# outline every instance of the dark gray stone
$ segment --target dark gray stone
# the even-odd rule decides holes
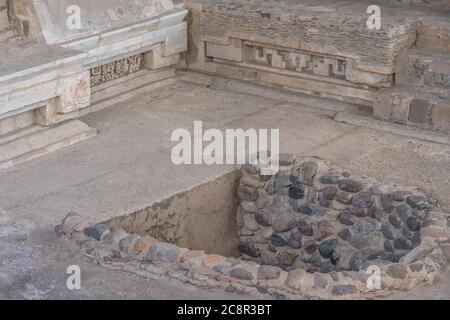
[[[352,285],[344,285],[340,284],[342,285],[335,285],[332,289],[331,293],[336,296],[345,296],[347,295],[356,294],[358,291],[356,287]]]
[[[349,228],[345,228],[338,232],[338,236],[345,241],[349,240],[353,235],[354,234],[352,230]]]
[[[259,195],[258,190],[252,187],[244,185],[239,185],[237,193],[239,198],[243,200],[252,201],[256,201]]]
[[[384,243],[384,249],[387,251],[392,253],[395,252],[395,249],[391,241],[390,240],[386,240]]]
[[[262,266],[258,268],[257,277],[258,275],[258,280],[265,280],[278,279],[281,273],[281,271],[279,268],[272,266]]]
[[[362,191],[363,192],[359,192],[353,196],[352,201],[352,205],[356,207],[363,208],[368,208],[372,205],[373,201],[370,192]]]
[[[273,176],[271,175],[265,175],[259,174],[258,176],[260,181],[266,182],[270,180],[270,178],[271,180]]]
[[[250,164],[245,164],[243,165],[242,166],[242,170],[243,170],[248,173],[252,175],[258,174],[259,173],[259,169],[255,166]]]
[[[319,252],[321,256],[327,259],[329,259],[336,248],[338,243],[337,239],[330,239],[322,242],[319,246]]]
[[[274,253],[267,251],[263,251],[261,255],[261,261],[264,265],[268,265],[275,266],[279,265],[279,261],[277,259],[275,253]]]
[[[239,268],[239,267],[231,270],[230,275],[234,278],[242,280],[252,280],[253,278],[253,277],[252,273],[247,270],[243,268]]]
[[[291,248],[298,249],[302,247],[302,236],[299,231],[298,229],[293,229],[289,237],[288,244]]]
[[[301,220],[297,222],[297,228],[300,233],[301,234],[305,236],[312,236],[313,234],[313,229],[311,225],[306,221],[305,220]]]
[[[391,214],[388,219],[389,222],[394,228],[399,229],[400,229],[402,225],[402,221],[400,219],[397,215]]]
[[[272,195],[276,193],[275,184],[275,180],[270,180],[272,181],[267,182],[265,187],[264,190],[265,190],[267,194]]]
[[[318,268],[322,267],[323,263],[322,259],[320,255],[321,254],[316,253],[311,257],[310,262],[313,266],[314,266]]]
[[[306,253],[311,254],[315,253],[317,251],[318,247],[317,243],[313,240],[308,240],[303,243],[303,247]]]
[[[257,223],[265,227],[269,227],[271,224],[271,217],[272,215],[270,211],[271,210],[265,209],[261,210],[258,210],[255,214],[255,219]]]
[[[353,175],[349,172],[345,172],[347,171],[343,172],[342,171],[342,176],[346,178],[349,178]]]
[[[361,217],[365,217],[369,214],[367,214],[367,210],[361,207],[353,207],[349,209],[350,214],[356,217],[363,218]]]
[[[389,266],[388,267],[386,271],[387,275],[388,275],[393,278],[398,279],[404,279],[407,275],[407,267],[403,264],[393,264]]]
[[[296,158],[295,155],[286,153],[280,153],[279,156],[279,165],[282,166],[290,166],[294,163]]]
[[[352,193],[357,193],[364,189],[364,184],[359,181],[352,179],[343,179],[338,181],[338,185],[341,190]]]
[[[385,211],[389,212],[391,206],[392,200],[392,194],[388,193],[385,193],[381,195],[380,200],[382,206]]]
[[[421,242],[421,238],[420,231],[416,231],[418,232],[414,232],[414,233],[411,239],[410,239],[414,247],[415,246],[416,246],[420,244]]]
[[[339,262],[338,260],[336,263],[336,265],[334,265],[331,261],[332,258],[329,259],[331,260],[323,261],[322,265],[319,269],[318,272],[324,274],[328,273],[335,269],[335,268]]]
[[[406,226],[402,228],[402,234],[406,239],[411,240],[411,241],[414,246],[414,244],[412,240],[415,239],[417,232],[412,231],[407,227]]]
[[[335,234],[335,229],[330,221],[326,220],[322,220],[318,222],[314,231],[314,239],[318,241],[320,241],[334,234]]]
[[[393,245],[395,249],[402,250],[408,250],[412,249],[412,243],[410,240],[403,238],[398,238],[394,240]]]
[[[298,220],[296,216],[292,213],[286,210],[283,210],[272,215],[271,222],[272,227],[275,233],[276,232],[284,232],[289,230],[296,226],[296,224]]]
[[[287,233],[274,233],[271,238],[272,242],[272,244],[276,247],[278,247],[287,246],[289,242],[289,234]]]
[[[155,243],[150,246],[147,256],[147,259],[151,261],[158,262],[169,263],[173,263],[177,261],[179,256],[181,252],[180,248],[175,245],[169,243],[165,243],[161,242],[162,243]]]
[[[298,179],[302,182],[307,185],[312,186],[314,181],[314,177],[315,177],[317,172],[318,166],[315,162],[311,161],[306,161],[300,166]]]
[[[274,196],[273,203],[273,207],[275,208],[284,209],[288,209],[290,206],[290,202],[294,200],[292,199],[291,199],[286,195],[281,195],[277,194]]]
[[[331,201],[324,198],[323,194],[319,194],[319,200],[318,198],[319,204],[319,205],[325,208],[330,208],[331,206]]]
[[[372,186],[369,188],[369,192],[373,195],[375,195],[379,196],[383,193],[379,186]]]
[[[308,203],[312,203],[312,204],[317,202],[318,200],[318,196],[319,194],[316,188],[314,187],[307,187],[305,190],[305,199]]]
[[[387,252],[381,249],[377,249],[369,248],[370,249],[365,249],[362,254],[366,257],[364,258],[369,261],[376,260],[392,261],[393,259],[393,254],[389,252]]]
[[[353,225],[352,216],[350,212],[348,211],[344,211],[340,213],[338,217],[338,221],[342,224],[349,226]]]
[[[419,231],[420,229],[420,222],[416,217],[412,216],[409,216],[406,222],[408,227],[411,231]]]
[[[372,205],[368,208],[367,213],[370,218],[378,220],[383,217],[384,217],[383,207],[375,201]]]
[[[282,250],[277,253],[277,259],[283,267],[284,266],[291,266],[295,261],[297,256],[293,251],[283,250]]]
[[[96,224],[98,225],[91,226],[84,229],[84,233],[87,237],[94,238],[95,240],[99,241],[103,238],[102,237],[107,231],[109,229],[108,225],[104,224]]]
[[[246,241],[240,241],[238,245],[238,247],[239,251],[249,256],[254,257],[259,257],[261,254],[261,252],[259,248],[252,242],[248,240],[244,240]]]
[[[394,240],[396,236],[396,234],[392,227],[389,224],[385,223],[384,223],[382,227],[382,232],[385,237],[390,240]]]
[[[332,265],[337,266],[339,264],[341,257],[341,256],[337,251],[333,251],[330,257],[330,262],[331,260]]]
[[[304,203],[299,206],[298,211],[299,212],[309,216],[316,215],[320,215],[325,213],[325,210],[319,206],[315,204],[309,203]]]
[[[395,201],[403,202],[411,193],[408,191],[401,190],[397,190],[392,193],[392,199]]]
[[[322,190],[323,196],[326,200],[330,200],[330,201],[334,199],[336,195],[337,191],[337,190],[336,186],[325,186]]]
[[[128,252],[130,247],[134,240],[138,239],[140,237],[137,235],[130,235],[126,237],[121,239],[119,242],[119,248],[121,252]]]
[[[329,185],[337,184],[338,182],[342,177],[342,176],[335,174],[331,174],[327,175],[323,175],[321,178],[321,183],[326,184],[331,184]]]
[[[357,234],[366,236],[367,235],[376,230],[376,224],[370,222],[372,221],[368,220],[370,221],[359,219],[357,219],[352,228]]]
[[[407,205],[408,203],[412,208],[420,210],[424,210],[430,208],[430,204],[427,201],[425,197],[416,195],[411,195],[406,198]]]
[[[288,189],[291,184],[291,182],[289,177],[290,176],[285,174],[279,173],[276,178],[275,187],[276,193],[280,194],[281,195],[287,195],[288,193]]]
[[[408,218],[412,215],[412,210],[410,206],[406,204],[402,204],[402,205],[396,207],[396,212],[399,218],[404,222],[406,222]]]
[[[335,200],[343,204],[350,205],[352,202],[353,195],[349,193],[340,191],[338,191],[335,197]]]
[[[358,235],[354,235],[354,236],[350,238],[349,243],[354,247],[357,249],[361,249],[365,248],[369,246],[369,243],[366,237]]]
[[[317,272],[314,276],[314,283],[313,285],[315,289],[324,289],[327,287],[328,283],[328,281],[326,277],[318,273]]]
[[[360,271],[363,264],[364,264],[365,260],[363,255],[359,252],[355,252],[350,259],[349,264],[350,269],[354,271]]]
[[[415,262],[417,263],[410,264],[409,267],[412,272],[419,272],[424,269],[423,268],[424,266],[422,262]]]
[[[302,182],[298,181],[296,181],[289,187],[288,192],[289,197],[292,199],[298,200],[304,198],[305,194],[305,188]]]

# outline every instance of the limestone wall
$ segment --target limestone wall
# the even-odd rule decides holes
[[[290,270],[299,268],[311,272],[327,273],[331,271],[354,270],[365,269],[376,261],[380,264],[396,263],[402,260],[407,253],[421,242],[420,227],[425,226],[423,220],[427,212],[434,207],[423,195],[413,189],[388,186],[384,186],[365,178],[354,177],[348,172],[316,159],[305,159],[285,167],[276,176],[260,176],[257,168],[249,165],[243,167],[238,194],[240,201],[240,208],[238,214],[241,241],[239,247],[245,259],[266,265],[278,266],[286,270]]]

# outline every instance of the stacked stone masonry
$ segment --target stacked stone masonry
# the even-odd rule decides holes
[[[69,236],[80,244],[85,254],[99,262],[104,267],[129,271],[150,278],[165,276],[203,288],[219,288],[232,292],[270,297],[277,299],[306,299],[327,298],[337,299],[370,298],[388,295],[396,290],[409,290],[422,283],[433,283],[446,268],[450,257],[450,244],[449,215],[440,211],[433,200],[426,197],[414,188],[403,188],[379,184],[374,179],[355,177],[348,172],[323,161],[312,158],[295,161],[292,156],[283,156],[283,169],[275,176],[260,176],[259,167],[244,164],[236,193],[240,199],[240,208],[236,214],[242,257],[227,257],[179,247],[147,235],[130,234],[119,228],[112,228],[106,223],[91,225],[82,217],[75,213],[70,213],[55,230],[60,235]],[[372,270],[379,270],[382,287],[374,288],[367,286]]]
[[[254,261],[260,264],[279,266],[285,270],[301,269],[311,272],[326,273],[345,270],[360,271],[375,263],[397,263],[411,250],[421,243],[420,229],[424,224],[426,211],[436,210],[423,195],[413,191],[388,187],[353,178],[350,173],[334,168],[328,168],[323,162],[311,159],[283,169],[275,177],[261,177],[253,167],[245,165],[238,192],[241,202],[238,218],[241,226],[239,232],[241,238],[240,249],[245,259]]]
[[[447,71],[450,45],[450,4],[446,1],[401,0],[397,1],[332,1],[328,0],[308,1],[256,1],[248,0],[226,1],[218,0],[206,1],[188,0],[187,5],[190,10],[190,49],[186,57],[187,65],[190,69],[282,88],[373,107],[374,116],[379,119],[441,131],[450,132],[448,83],[450,78]],[[367,7],[374,4],[381,6],[382,22],[380,31],[367,28]],[[418,79],[412,84],[403,81],[412,75]]]

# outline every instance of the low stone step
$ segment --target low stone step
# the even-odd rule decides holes
[[[449,54],[450,52],[450,17],[450,10],[449,14],[446,19],[439,18],[433,19],[430,18],[426,19],[420,19],[417,23],[417,30],[418,38],[416,43],[418,47],[423,48],[433,49]]]
[[[450,98],[450,55],[441,52],[433,49],[416,48],[416,47],[397,56],[395,70],[396,74],[395,81],[397,85],[406,86],[426,87],[431,92],[442,98]]]
[[[376,96],[376,100],[374,104],[374,116],[379,119],[404,124],[450,133],[450,98],[442,98],[429,91],[429,89],[424,87],[397,86],[393,88],[380,90]]]
[[[52,127],[46,128],[39,125],[40,129],[30,128],[27,130],[25,136],[22,131],[15,134],[0,138],[0,169],[8,168],[12,166],[32,159],[73,144],[77,143],[95,136],[98,131],[94,128],[90,127],[79,120],[72,120]]]

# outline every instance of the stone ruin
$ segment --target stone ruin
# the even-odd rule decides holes
[[[193,18],[190,32],[192,47],[188,57],[188,67],[197,70],[283,88],[293,91],[350,102],[371,108],[375,118],[408,125],[449,132],[450,66],[449,62],[450,44],[449,13],[445,10],[450,8],[449,2],[444,0],[430,1],[333,1],[325,0],[297,1],[293,0],[273,1],[195,1],[189,1]],[[382,9],[382,22],[380,30],[371,30],[366,26],[368,4],[379,4]],[[405,6],[388,7],[394,3]]]
[[[149,278],[164,275],[202,288],[220,288],[229,291],[279,299],[341,299],[385,297],[398,290],[408,290],[425,283],[434,283],[446,269],[450,259],[450,216],[440,210],[436,201],[414,188],[380,184],[374,179],[358,177],[323,160],[312,158],[296,159],[292,156],[285,156],[280,171],[272,176],[261,175],[259,166],[244,165],[240,170],[226,174],[216,180],[176,195],[137,211],[95,225],[76,213],[69,213],[55,231],[77,242],[84,253],[105,267],[133,272]],[[369,280],[374,274],[379,277],[379,283]]]
[[[0,0],[0,144],[7,144],[0,158],[0,167],[7,167],[57,148],[95,135],[95,130],[78,121],[69,121],[120,100],[122,95],[131,96],[149,88],[170,84],[175,77],[175,68],[236,79],[284,90],[347,102],[371,110],[367,116],[390,122],[450,133],[450,6],[448,0],[378,0],[374,1],[288,0],[278,1],[230,0],[116,0],[106,1]],[[368,29],[367,24],[367,7],[374,4],[379,5],[382,11],[381,29]],[[33,147],[20,147],[32,137],[41,142]],[[79,18],[70,18],[74,14],[79,14]]]
[[[82,140],[95,135],[95,130],[79,121],[70,121],[91,111],[93,105],[98,110],[105,101],[109,101],[125,93],[129,93],[158,83],[167,84],[167,80],[175,77],[174,66],[179,63],[180,53],[187,49],[186,15],[188,10],[175,7],[171,0],[126,1],[122,0],[94,1],[81,0],[71,1],[35,0],[0,0],[0,123],[0,144],[6,143],[0,156],[0,167],[5,168],[55,148]],[[75,28],[68,28],[70,7],[79,10],[81,26]],[[23,144],[30,139],[37,142],[27,146]]]
[[[174,83],[178,71],[235,79],[301,96],[308,95],[352,104],[364,111],[364,117],[434,131],[445,135],[447,142],[450,131],[450,2],[446,0],[301,0],[264,1],[250,0],[72,0],[0,0],[0,170],[64,146],[95,136],[97,132],[77,118],[156,87]],[[384,295],[395,289],[409,289],[422,282],[433,282],[447,265],[450,254],[448,215],[440,211],[432,199],[414,189],[379,185],[373,181],[366,181],[316,159],[309,159],[303,162],[290,163],[276,176],[260,176],[257,168],[244,166],[237,184],[235,216],[220,219],[237,228],[220,240],[231,245],[218,254],[202,248],[205,242],[218,243],[209,239],[182,240],[183,235],[163,229],[171,215],[157,215],[163,225],[140,230],[134,216],[156,216],[152,206],[126,218],[90,226],[76,214],[69,215],[57,230],[78,240],[87,253],[108,267],[121,268],[150,276],[165,274],[196,285],[283,297],[353,297]],[[379,267],[384,279],[381,291],[367,290],[365,269],[372,265]],[[368,5],[381,6],[381,30],[367,28]]]

